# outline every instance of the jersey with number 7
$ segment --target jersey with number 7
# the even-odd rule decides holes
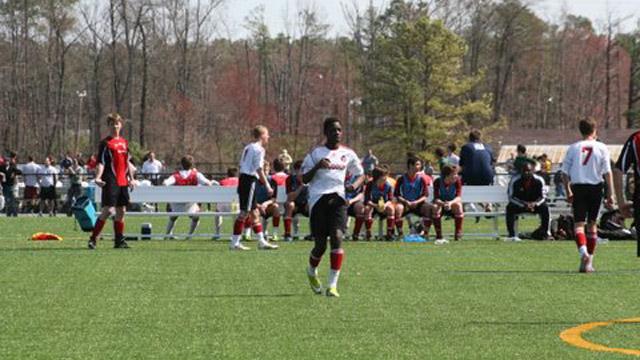
[[[604,143],[594,140],[583,140],[570,145],[562,165],[562,171],[568,175],[572,184],[588,184],[597,185],[604,181],[603,176],[611,171],[610,156],[609,150]]]

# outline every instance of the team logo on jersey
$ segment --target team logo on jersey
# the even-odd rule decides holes
[[[341,162],[345,163],[347,160],[347,159],[346,155],[342,155],[340,159],[341,161]]]

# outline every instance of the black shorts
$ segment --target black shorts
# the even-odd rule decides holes
[[[414,208],[410,209],[406,207],[404,208],[402,216],[404,217],[410,214],[411,214],[415,215],[419,217],[423,217],[424,216],[421,212],[422,206],[424,205],[424,201]]]
[[[53,185],[49,187],[42,187],[40,191],[40,199],[43,200],[56,200],[57,196],[56,195],[56,189]]]
[[[307,202],[296,202],[298,201],[294,202],[295,206],[293,214],[293,216],[295,216],[299,214],[305,216],[305,217],[309,217],[309,213],[308,204]]]
[[[595,223],[598,217],[599,212],[603,197],[603,183],[595,185],[587,184],[572,184],[571,188],[573,195],[573,204],[572,204],[574,220],[576,222],[584,222],[586,221]]]
[[[118,186],[115,184],[107,183],[102,189],[101,199],[103,207],[111,207],[118,206],[116,207],[128,206],[130,202],[129,190],[128,186]]]
[[[257,183],[258,179],[252,176],[245,174],[240,175],[237,191],[239,196],[240,211],[248,212],[257,208],[257,204],[255,194],[255,190]]]
[[[346,231],[347,215],[347,205],[345,200],[336,193],[332,193],[330,194],[325,194],[315,203],[311,212],[310,222],[312,235],[316,240],[321,239],[325,239],[336,230],[340,230],[344,233]]]
[[[355,217],[357,216],[355,212],[355,205],[359,203],[362,204],[361,200],[356,202],[348,206],[347,212],[348,216]]]

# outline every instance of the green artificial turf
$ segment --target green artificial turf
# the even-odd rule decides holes
[[[247,252],[229,252],[228,242],[203,239],[184,241],[134,241],[130,250],[113,250],[110,241],[100,241],[96,251],[86,250],[86,234],[75,230],[70,218],[28,218],[8,219],[3,216],[0,220],[0,359],[473,359],[624,359],[626,355],[592,352],[570,346],[558,338],[561,331],[586,322],[640,317],[638,281],[640,269],[633,242],[613,242],[599,247],[596,259],[597,274],[577,274],[578,256],[573,242],[540,242],[508,243],[486,239],[469,239],[438,248],[431,243],[346,242],[346,257],[339,287],[342,297],[337,299],[311,294],[304,271],[311,242],[281,243],[281,250],[269,252],[255,250],[255,242],[248,243],[254,250]],[[619,324],[586,333],[586,340],[609,346],[640,349],[640,324]],[[32,242],[26,239],[35,231],[51,231],[66,237],[62,242]],[[127,219],[127,230],[137,231],[141,222],[152,221],[155,233],[164,229],[164,219]],[[490,225],[485,219],[478,226],[467,220],[466,232]],[[321,265],[321,277],[325,282],[329,262],[326,255]],[[181,218],[178,231],[185,231],[189,221]],[[531,220],[522,227],[534,228]]]

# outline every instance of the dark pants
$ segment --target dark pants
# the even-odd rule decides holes
[[[82,188],[81,184],[72,184],[69,188],[67,192],[66,202],[65,206],[68,215],[72,215],[72,207],[78,197],[82,196]]]
[[[6,186],[6,185],[2,188],[2,192],[5,199],[5,212],[8,216],[12,216],[17,217],[18,210],[18,206],[17,201],[14,195],[14,186]]]
[[[541,220],[541,226],[547,233],[549,228],[550,216],[549,209],[546,202],[536,207],[531,212],[528,208],[519,206],[512,203],[508,203],[506,210],[506,218],[507,226],[509,237],[515,237],[515,222],[517,214],[528,213],[534,213],[538,214]]]

